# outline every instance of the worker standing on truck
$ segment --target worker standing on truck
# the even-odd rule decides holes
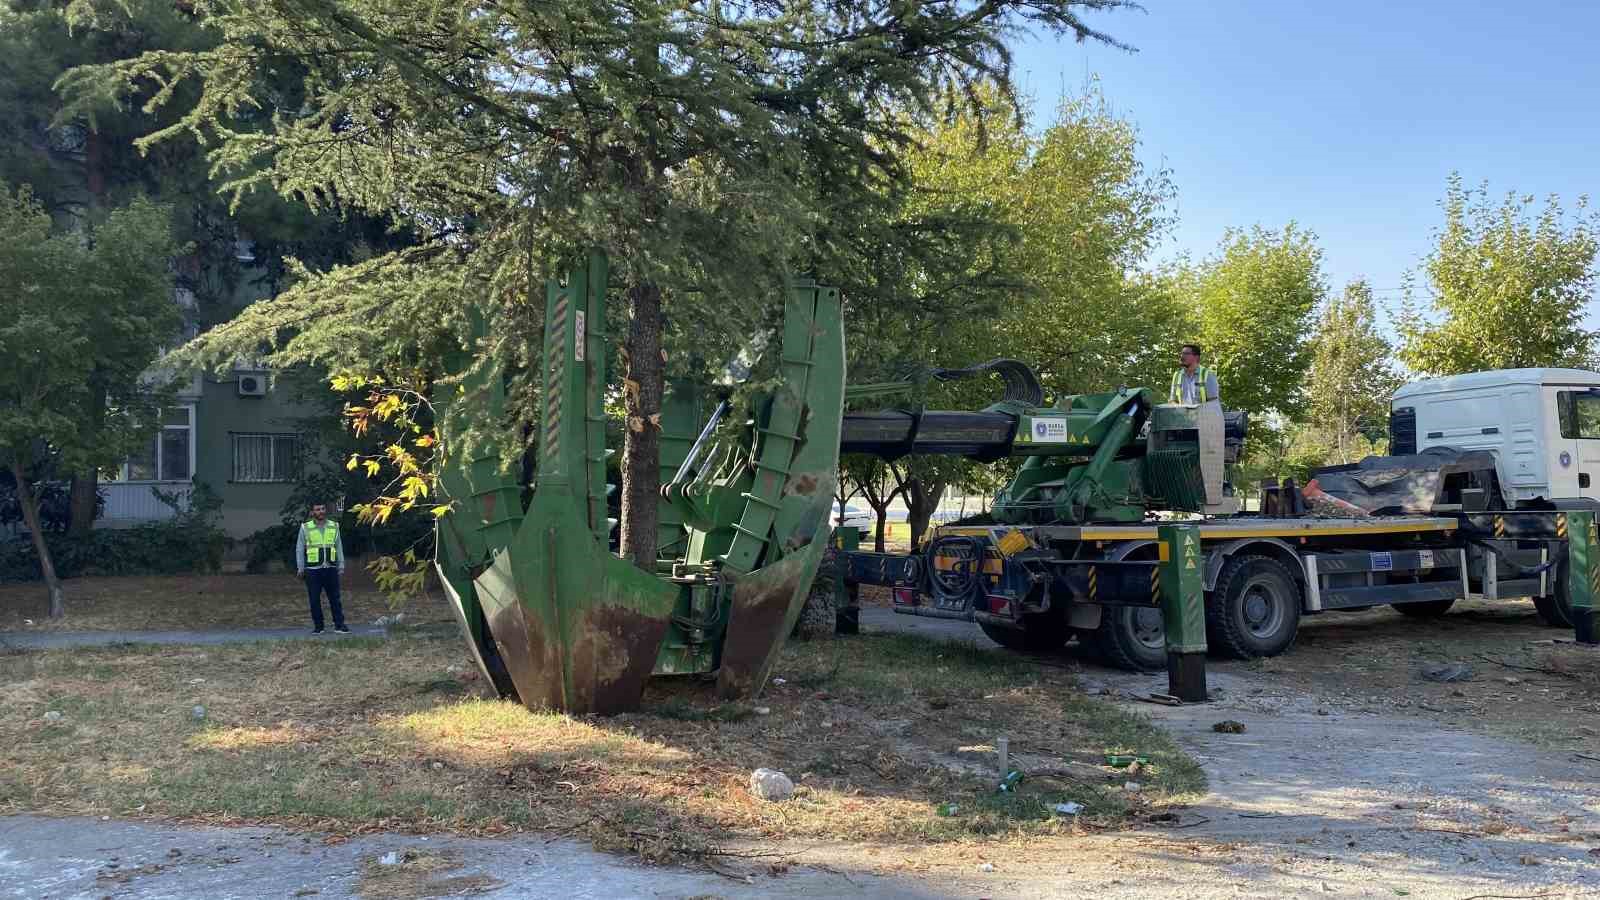
[[[319,502],[310,507],[310,520],[302,524],[298,532],[295,551],[297,573],[306,583],[314,636],[324,632],[324,622],[320,595],[326,592],[336,632],[343,634],[351,633],[344,620],[340,596],[340,580],[346,563],[338,523],[327,519],[327,506]]]
[[[1202,352],[1198,344],[1186,343],[1180,349],[1180,368],[1173,374],[1168,402],[1176,404],[1197,405],[1220,400],[1220,393],[1217,379],[1213,371],[1200,363]]]

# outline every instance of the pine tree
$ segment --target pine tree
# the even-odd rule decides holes
[[[915,117],[937,115],[936,99],[972,96],[975,84],[992,80],[1009,97],[1007,35],[1017,29],[1106,41],[1080,14],[1128,5],[1124,0],[990,0],[982,3],[824,2],[778,5],[742,2],[398,3],[388,0],[267,0],[203,7],[221,42],[213,49],[145,56],[71,75],[75,96],[87,103],[161,84],[156,103],[198,84],[199,100],[175,123],[143,139],[147,148],[188,132],[214,142],[213,160],[240,195],[263,186],[316,205],[395,217],[428,237],[422,247],[382,256],[355,270],[314,278],[214,333],[196,351],[215,358],[268,341],[279,361],[314,359],[335,367],[427,369],[431,356],[465,332],[465,310],[480,305],[501,326],[476,353],[488,363],[523,372],[511,393],[530,412],[536,387],[526,375],[539,320],[526,301],[533,284],[591,246],[607,250],[627,301],[623,368],[626,404],[622,540],[624,556],[653,569],[660,400],[666,367],[712,357],[774,314],[788,274],[837,263],[854,225],[839,216],[875,207],[909,178],[903,162]],[[286,66],[304,73],[292,98],[263,90],[268,74]],[[664,341],[675,333],[693,338],[688,346]]]

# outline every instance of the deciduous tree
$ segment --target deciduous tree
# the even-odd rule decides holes
[[[1585,326],[1585,314],[1593,302],[1596,279],[1596,219],[1581,196],[1571,217],[1553,195],[1536,211],[1533,198],[1510,193],[1495,204],[1486,187],[1464,188],[1460,174],[1452,174],[1442,204],[1445,221],[1435,236],[1435,246],[1421,265],[1425,288],[1409,282],[1401,324],[1403,362],[1422,375],[1444,375],[1491,369],[1551,366],[1595,366],[1600,335]]]
[[[1385,423],[1390,397],[1404,380],[1393,370],[1393,347],[1377,326],[1375,305],[1369,285],[1360,279],[1347,285],[1341,297],[1330,298],[1324,307],[1313,342],[1314,356],[1308,377],[1307,392],[1310,425],[1324,437],[1338,463],[1351,463],[1353,456],[1364,455],[1373,445],[1362,436]]]
[[[48,462],[69,472],[118,464],[154,427],[163,391],[145,374],[163,344],[173,341],[181,320],[173,302],[169,261],[177,250],[171,238],[171,209],[141,200],[111,212],[85,234],[52,234],[50,216],[25,188],[16,191],[0,186],[0,300],[0,392],[0,458],[12,473],[49,595],[51,617],[65,615],[62,592],[41,527],[31,476]],[[86,420],[100,408],[87,401],[93,391],[103,391],[112,411],[91,425]]]
[[[1305,415],[1303,383],[1313,355],[1309,337],[1315,312],[1328,292],[1321,269],[1322,255],[1313,235],[1291,223],[1278,231],[1259,227],[1227,231],[1215,255],[1195,267],[1182,268],[1169,281],[1178,299],[1197,319],[1194,332],[1205,353],[1204,363],[1217,371],[1224,406],[1260,415],[1273,410],[1294,421]],[[1167,349],[1172,360],[1168,373],[1176,366],[1176,345]]]

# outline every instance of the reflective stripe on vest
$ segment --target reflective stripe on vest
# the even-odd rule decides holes
[[[320,528],[309,520],[305,525],[306,533],[305,552],[307,566],[313,567],[338,564],[338,545],[339,535],[337,523],[330,521]]]
[[[1195,374],[1195,391],[1197,404],[1203,404],[1208,400],[1206,384],[1211,376],[1211,370],[1204,366],[1197,366]],[[1169,397],[1169,403],[1182,403],[1181,385],[1184,369],[1180,368],[1173,374]]]

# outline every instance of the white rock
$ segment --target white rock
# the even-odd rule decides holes
[[[192,714],[195,719],[204,719],[206,716],[206,710],[205,706],[196,704],[192,709]]]
[[[1124,791],[1131,793],[1139,792],[1143,786],[1136,782],[1128,781],[1123,786]]]
[[[754,714],[760,716],[766,716],[771,714],[771,710],[770,707],[763,706],[753,707]]]
[[[1083,810],[1083,805],[1075,802],[1058,803],[1054,807],[1054,811],[1059,814],[1066,815],[1075,815],[1079,813]]]
[[[781,801],[793,797],[795,786],[791,779],[782,772],[765,768],[759,768],[752,773],[750,780],[750,791],[757,798],[770,801]]]
[[[787,680],[781,677],[775,677],[771,679],[772,684],[777,685],[783,685],[787,683]]]
[[[43,717],[45,721],[60,721],[63,717],[62,712],[52,710],[46,712]]]
[[[992,863],[985,862],[977,866],[978,871],[985,873],[993,872],[996,869]]]
[[[400,855],[398,851],[392,851],[380,857],[379,861],[380,865],[389,866],[399,865],[400,861]]]

